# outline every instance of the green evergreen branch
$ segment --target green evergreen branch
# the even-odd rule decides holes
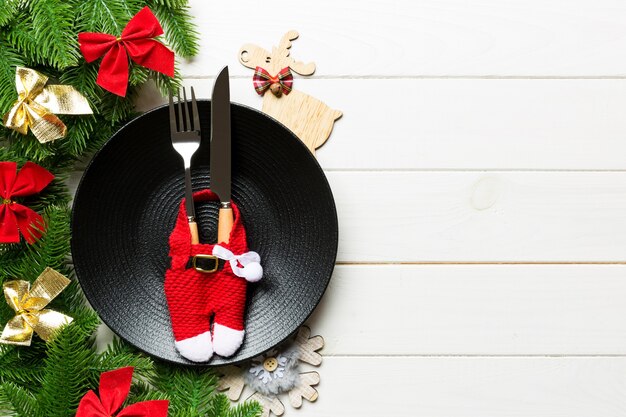
[[[10,400],[3,387],[0,382],[0,415],[8,417],[16,417],[16,412],[10,401]]]
[[[0,26],[3,26],[10,22],[12,18],[14,18],[15,14],[17,13],[19,4],[19,0],[4,0],[0,8]]]
[[[129,345],[123,342],[119,338],[115,338],[111,344],[107,348],[99,357],[99,363],[97,367],[99,373],[113,369],[117,369],[122,367],[131,366],[135,368],[135,377],[139,376],[148,379],[156,378],[156,372],[154,363],[150,358],[139,353]]]
[[[211,414],[217,417],[227,417],[230,409],[230,401],[224,394],[220,394],[215,396],[215,398],[211,405]]]
[[[30,13],[22,8],[15,15],[10,25],[5,28],[6,32],[4,34],[7,40],[20,54],[25,62],[30,61],[28,62],[34,63],[41,62],[41,52],[36,39],[32,34],[33,21]]]
[[[41,390],[37,393],[36,398],[40,409],[45,411],[46,417],[68,417],[73,416],[81,398],[92,387],[93,375],[93,365],[97,357],[93,347],[91,337],[100,323],[95,312],[86,310],[70,324],[64,327],[48,345],[47,356],[44,360],[44,371]]]
[[[45,167],[55,166],[55,163],[61,159],[68,160],[67,156],[63,155],[59,155],[56,149],[57,145],[53,143],[41,144],[30,131],[25,135],[9,129],[5,129],[5,136],[14,155],[22,159],[26,159],[39,164]]]
[[[152,74],[155,84],[162,95],[166,96],[170,91],[175,92],[182,86],[182,78],[178,70],[179,69],[175,69],[175,76],[172,78],[156,72],[152,72]]]
[[[36,400],[32,393],[22,387],[10,382],[5,382],[0,384],[0,390],[3,394],[0,397],[5,397],[11,411],[13,411],[13,415],[20,417],[44,417],[39,411]]]
[[[188,2],[186,1],[188,0],[152,0],[150,1],[151,7],[157,5],[166,6],[167,8],[174,9],[178,9],[182,7],[186,7]]]
[[[151,0],[150,6],[159,20],[164,29],[166,42],[176,51],[178,55],[184,58],[190,58],[198,54],[199,47],[199,34],[192,24],[193,19],[186,4],[178,6],[172,10],[172,5],[162,5],[159,1]]]
[[[34,36],[41,59],[38,63],[61,69],[77,65],[80,57],[77,38],[73,28],[74,18],[74,7],[69,1],[47,0],[37,0],[30,4],[30,10],[32,17],[33,32],[30,36]]]
[[[32,245],[22,242],[18,244],[0,245],[0,283],[7,279],[23,279],[33,282],[47,266],[62,272],[66,271],[66,257],[69,252],[70,244],[69,209],[65,207],[50,206],[44,210],[43,215],[48,227],[43,237]]]
[[[200,417],[214,414],[209,414],[212,409],[215,398],[213,394],[217,383],[214,373],[205,369],[175,367],[163,364],[157,366],[158,374],[151,382],[155,388],[163,392],[167,393],[170,400],[170,412],[172,416]]]
[[[128,22],[143,6],[145,2],[138,0],[127,1],[121,0],[91,0],[79,2],[78,8],[76,28],[78,33],[83,32],[98,32],[119,35]]]
[[[258,402],[254,401],[247,401],[236,406],[230,409],[228,413],[228,417],[256,417],[260,416],[263,410],[262,406]]]
[[[129,76],[129,84],[132,86],[139,86],[145,83],[148,79],[150,72],[147,68],[136,65],[131,65]]]
[[[35,338],[32,342],[31,346],[26,348],[10,345],[0,345],[0,383],[7,382],[11,382],[18,385],[28,387],[32,389],[40,387],[41,379],[43,375],[43,360],[46,350],[45,342]],[[11,309],[11,317],[15,314]]]
[[[2,52],[0,55],[0,116],[9,111],[14,102],[17,100],[17,93],[15,85],[15,68],[18,66],[23,66],[24,62],[18,51],[17,51],[3,38],[3,34],[0,30],[0,49]]]
[[[135,381],[131,388],[127,402],[131,404],[139,402],[155,400],[168,400],[168,396],[166,393],[155,390],[150,384],[142,381]],[[171,417],[174,415],[170,412],[168,415]]]

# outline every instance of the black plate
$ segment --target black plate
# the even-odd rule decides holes
[[[165,270],[169,267],[168,242],[184,192],[182,160],[171,146],[167,106],[163,106],[142,115],[119,130],[95,156],[86,170],[75,195],[72,218],[72,253],[78,279],[89,301],[105,323],[122,338],[150,355],[175,363],[192,364],[176,352],[163,286]],[[319,302],[329,282],[336,258],[338,238],[337,214],[331,190],[319,164],[297,137],[277,121],[253,109],[232,104],[233,199],[240,207],[248,235],[249,247],[261,255],[264,272],[264,280],[248,286],[245,341],[237,353],[228,359],[215,356],[208,365],[221,365],[249,359],[275,346],[287,338],[307,319]],[[194,191],[209,187],[210,133],[210,101],[199,101],[202,130],[202,144],[192,162]],[[197,205],[197,218],[201,232],[201,241],[211,242],[216,239],[217,204]]]

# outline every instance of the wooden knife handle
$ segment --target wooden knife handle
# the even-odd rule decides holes
[[[231,230],[233,226],[234,221],[232,208],[219,208],[218,227],[218,243],[225,242],[223,243],[228,243]]]
[[[197,224],[194,220],[194,222],[189,222],[189,227],[191,234],[191,243],[194,244],[198,244],[199,242],[199,236]]]

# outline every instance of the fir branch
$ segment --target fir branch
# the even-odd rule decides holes
[[[131,63],[129,74],[129,84],[132,86],[139,86],[145,83],[148,79],[150,72],[150,70],[144,67],[137,65],[132,65]]]
[[[128,344],[123,342],[119,338],[115,338],[111,344],[107,348],[99,357],[99,363],[97,367],[98,375],[99,373],[116,369],[123,367],[130,366],[135,367],[135,376],[138,376],[149,379],[157,377],[153,361],[148,357],[138,352]]]
[[[247,401],[236,406],[230,409],[228,413],[228,417],[256,417],[260,416],[263,410],[262,406],[258,402],[254,401]]]
[[[0,146],[0,161],[12,161],[17,162],[19,166],[21,166],[28,161],[27,157],[16,154],[13,148],[8,146]]]
[[[136,14],[144,7],[146,6],[146,0],[120,0],[126,12],[127,18],[124,23],[124,27],[126,25],[128,20],[129,20]]]
[[[163,96],[167,96],[170,91],[174,92],[178,91],[181,86],[182,88],[182,78],[177,68],[175,68],[175,77],[169,77],[163,74],[159,73],[153,71],[152,74],[155,84],[160,92]]]
[[[126,97],[122,97],[108,93],[104,97],[100,107],[101,113],[105,120],[113,124],[119,123],[128,119],[132,115],[134,114],[134,99],[137,95],[137,89],[135,88],[129,87]]]
[[[36,400],[32,393],[26,389],[10,382],[6,382],[1,384],[0,385],[0,392],[4,393],[0,397],[5,397],[6,401],[10,406],[15,416],[20,417],[44,417],[39,411]]]
[[[33,21],[32,16],[27,9],[20,9],[11,22],[6,28],[5,36],[7,40],[21,55],[26,62],[35,63],[42,61],[40,48],[33,34]]]
[[[47,160],[51,160],[55,158],[55,149],[53,144],[41,144],[30,131],[27,135],[23,135],[15,131],[6,129],[6,138],[7,138],[12,152],[19,157],[23,158],[42,165],[48,166],[51,165],[44,162]]]
[[[1,384],[0,385],[0,415],[7,417],[16,417],[16,412],[10,401],[10,400],[6,393]]]
[[[24,64],[23,60],[19,53],[2,37],[2,33],[0,33],[0,49],[3,53],[0,53],[0,111],[2,115],[9,110],[13,104],[17,99],[17,93],[15,85],[15,74],[17,66],[23,66]]]
[[[161,364],[157,367],[158,375],[151,381],[155,388],[167,394],[170,400],[170,413],[172,416],[189,417],[202,417],[209,414],[213,407],[215,395],[213,395],[217,381],[215,376],[211,371],[204,369],[175,367]]]
[[[165,32],[165,38],[170,47],[180,56],[184,58],[190,58],[196,55],[199,49],[199,34],[192,23],[193,19],[190,13],[187,5],[181,5],[174,7],[171,5],[161,5],[159,1],[151,0],[150,6],[159,20]]]
[[[38,0],[30,3],[30,12],[32,16],[32,26],[33,32],[30,36],[34,36],[41,59],[38,63],[61,69],[77,65],[80,57],[76,35],[73,28],[74,18],[74,7],[69,1],[47,0]]]
[[[143,6],[143,2],[138,0],[127,1],[121,0],[92,0],[80,2],[77,15],[76,29],[77,33],[84,32],[100,32],[115,35],[119,35],[128,22]]]
[[[6,382],[10,382],[33,389],[39,387],[41,379],[43,375],[43,369],[42,365],[46,350],[46,345],[41,339],[35,338],[32,342],[30,347],[23,347],[8,345],[1,345],[0,350],[0,383]],[[14,315],[12,309],[10,316]],[[2,323],[7,322],[4,319]]]
[[[222,394],[217,394],[213,399],[211,407],[211,415],[217,417],[228,417],[228,413],[230,409],[230,400],[226,396]]]
[[[20,1],[18,0],[4,0],[0,8],[0,26],[3,26],[10,22],[14,17],[17,12]]]
[[[67,159],[60,161],[57,163],[66,163],[71,167],[75,160],[81,156],[89,146],[90,139],[97,125],[95,118],[89,115],[84,116],[73,116],[64,121],[67,127],[67,133],[66,137],[58,140],[52,145],[56,147],[55,154],[62,155]]]
[[[151,7],[155,6],[153,5],[158,5],[165,6],[168,8],[176,9],[187,6],[187,0],[150,0]]]
[[[165,393],[156,390],[149,384],[142,381],[137,381],[131,386],[131,390],[128,397],[128,403],[131,404],[139,402],[155,400],[168,400],[168,395]],[[173,413],[169,413],[169,417],[174,417]]]
[[[64,327],[49,344],[42,381],[42,387],[36,396],[40,409],[46,412],[46,417],[69,417],[73,416],[82,396],[92,387],[92,367],[96,359],[96,355],[91,337],[100,323],[95,312],[86,309],[71,324]]]
[[[70,244],[69,208],[65,207],[50,206],[44,210],[43,216],[48,226],[44,235],[41,239],[30,245],[23,241],[18,244],[0,245],[0,281],[1,282],[8,278],[24,279],[32,282],[48,266],[61,272],[65,270],[66,256],[69,252]]]

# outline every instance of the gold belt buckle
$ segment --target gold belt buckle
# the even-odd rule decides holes
[[[199,255],[194,255],[192,261],[192,265],[195,270],[202,273],[211,273],[216,272],[219,266],[219,258],[213,255],[197,254]],[[196,260],[198,259],[211,259],[215,261],[215,266],[211,269],[207,270],[202,268],[198,266],[197,265]]]

